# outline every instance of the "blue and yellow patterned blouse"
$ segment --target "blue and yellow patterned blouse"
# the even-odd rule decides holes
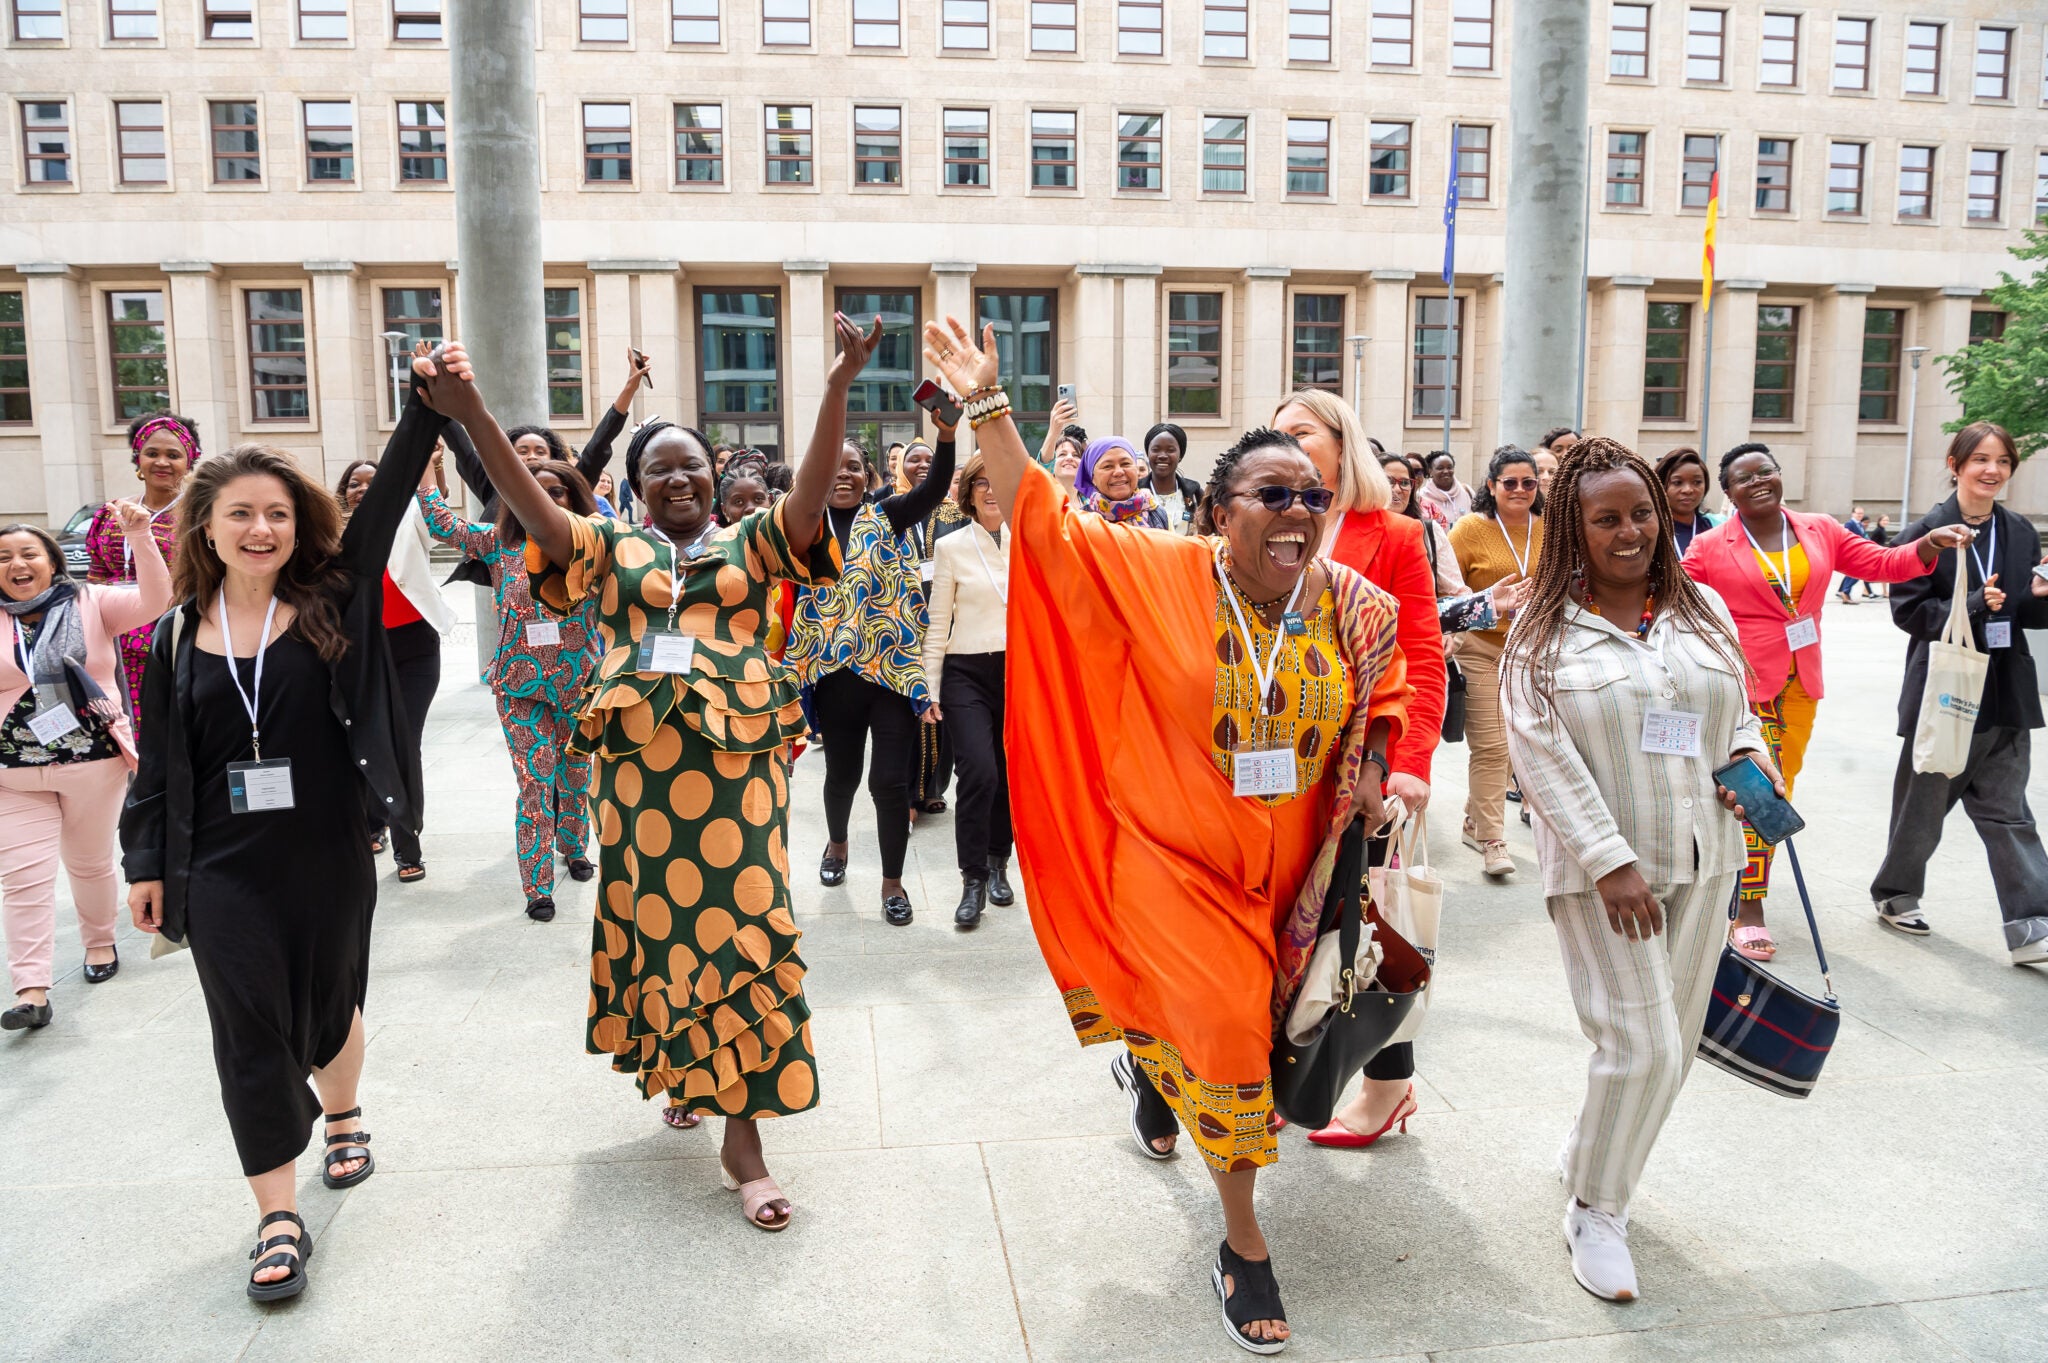
[[[855,514],[844,554],[845,566],[837,580],[825,585],[798,584],[791,637],[785,658],[806,691],[831,672],[847,669],[908,698],[920,714],[932,703],[921,659],[923,634],[927,624],[927,602],[920,575],[920,554],[909,536],[895,533],[885,512],[876,505],[864,505]]]

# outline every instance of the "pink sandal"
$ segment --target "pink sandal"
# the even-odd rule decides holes
[[[1774,959],[1776,947],[1768,929],[1761,925],[1741,925],[1732,929],[1729,940],[1737,953],[1749,959],[1767,963]]]
[[[771,1175],[741,1184],[726,1169],[721,1159],[720,1166],[720,1178],[724,1188],[740,1193],[744,1218],[756,1228],[766,1232],[779,1232],[787,1228],[793,1216],[793,1204],[778,1223],[760,1220],[760,1213],[770,1204],[778,1200],[788,1201],[786,1196]]]

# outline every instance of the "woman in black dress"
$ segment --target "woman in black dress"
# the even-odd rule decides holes
[[[145,677],[143,743],[120,827],[130,906],[137,928],[190,945],[209,1015],[224,1109],[261,1216],[248,1295],[264,1302],[301,1293],[313,1243],[295,1209],[295,1167],[316,1118],[325,1117],[325,1184],[348,1188],[374,1170],[355,1097],[366,1042],[362,1016],[375,885],[367,801],[395,827],[416,828],[421,782],[381,617],[384,571],[394,537],[444,421],[422,403],[407,406],[370,486],[343,532],[338,504],[280,451],[249,444],[200,465],[187,492],[172,609],[157,625]]]

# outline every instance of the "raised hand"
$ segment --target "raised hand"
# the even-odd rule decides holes
[[[1987,577],[1982,588],[1985,604],[1988,610],[1994,614],[2002,610],[2006,599],[2006,592],[1997,585],[2000,574],[1995,572]]]
[[[115,500],[113,507],[119,526],[124,537],[135,537],[149,534],[151,520],[149,511],[133,500],[124,498]]]
[[[947,317],[944,324],[931,320],[924,326],[924,353],[928,362],[939,371],[956,393],[964,397],[978,389],[996,384],[999,367],[993,322],[984,326],[978,347],[970,332],[955,318]]]
[[[474,370],[465,348],[457,341],[450,341],[437,350],[430,349],[424,341],[416,343],[412,368],[421,381],[423,399],[432,410],[471,428],[474,419],[487,414],[483,398],[475,382]]]
[[[879,344],[882,333],[882,323],[879,315],[874,317],[872,328],[864,333],[858,324],[843,314],[834,312],[834,325],[839,348],[827,376],[828,385],[845,388],[858,376]]]
[[[628,365],[628,383],[635,385],[648,382],[651,372],[651,359],[636,349],[629,347],[627,351]]]

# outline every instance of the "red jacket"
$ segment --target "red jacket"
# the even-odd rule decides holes
[[[1795,657],[1789,647],[1785,628],[1791,622],[1774,587],[1765,579],[1738,513],[1720,525],[1696,535],[1681,564],[1693,579],[1712,588],[1722,597],[1733,618],[1750,669],[1749,694],[1753,703],[1771,700],[1782,691],[1793,673]],[[1799,650],[1795,660],[1804,691],[1818,701],[1824,693],[1818,621],[1838,571],[1858,580],[1892,583],[1910,580],[1933,571],[1933,564],[1921,562],[1916,545],[1907,544],[1888,549],[1855,534],[1828,515],[1787,512],[1795,535],[1808,560],[1809,576],[1795,607],[1798,617],[1813,619],[1817,642]]]
[[[1424,546],[1425,525],[1414,518],[1383,511],[1345,513],[1331,544],[1329,558],[1355,570],[1398,601],[1397,642],[1405,658],[1411,690],[1406,726],[1388,754],[1393,770],[1430,782],[1432,756],[1440,740],[1447,696],[1447,677],[1431,569]]]

